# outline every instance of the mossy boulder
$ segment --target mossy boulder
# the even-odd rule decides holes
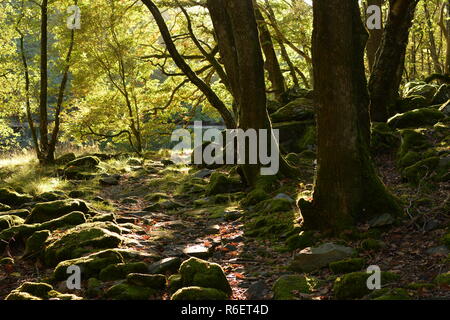
[[[406,179],[409,182],[413,183],[417,183],[426,176],[431,174],[439,165],[440,159],[439,157],[431,157],[420,161],[406,168],[402,172],[402,177]]]
[[[393,288],[391,289],[387,288],[385,289],[377,290],[370,295],[370,297],[374,300],[409,300],[411,299],[408,293],[408,291],[402,288]]]
[[[117,233],[106,229],[107,225],[106,222],[103,228],[94,224],[84,224],[71,229],[64,233],[61,238],[57,239],[48,245],[44,253],[44,260],[46,265],[53,266],[59,262],[64,260],[77,258],[87,253],[109,248],[116,248],[121,244],[122,240],[121,236]]]
[[[99,279],[103,281],[110,281],[114,280],[125,279],[129,273],[144,273],[148,272],[148,265],[143,262],[135,262],[133,263],[123,263],[113,264],[108,266],[102,270],[99,275]]]
[[[426,107],[430,105],[430,100],[422,96],[417,95],[413,95],[408,97],[400,99],[397,102],[395,108],[397,112],[402,113],[417,109],[423,108]]]
[[[172,273],[177,272],[182,262],[182,260],[178,257],[169,257],[155,262],[149,266],[148,271],[149,273],[154,274],[159,274]]]
[[[433,108],[423,108],[421,109],[417,109],[393,116],[387,122],[390,127],[399,129],[410,128],[420,128],[426,126],[433,126],[441,120],[445,118],[445,115],[440,111]]]
[[[230,296],[232,291],[231,292],[231,287],[220,265],[196,258],[192,257],[181,264],[179,271],[181,275],[182,281],[184,287],[195,286],[210,288],[212,288],[223,291],[226,295]]]
[[[275,113],[271,114],[271,118],[273,122],[277,123],[287,121],[295,121],[310,120],[314,119],[315,113],[315,109],[314,104],[312,99],[303,98],[299,98],[278,109]]]
[[[34,201],[39,202],[49,202],[54,201],[67,199],[67,195],[64,192],[60,191],[48,191],[50,192],[45,192],[38,195],[34,198]]]
[[[93,298],[101,296],[103,293],[102,286],[102,282],[96,278],[89,278],[88,281],[87,285],[86,296],[89,298]]]
[[[72,153],[67,153],[60,156],[55,160],[56,164],[61,165],[65,165],[70,162],[75,160],[76,159],[76,155],[75,154],[71,152]]]
[[[38,253],[44,249],[46,240],[51,236],[51,232],[48,230],[40,230],[42,231],[37,231],[33,233],[33,235],[28,238],[26,242],[26,244],[24,256],[26,256]]]
[[[284,275],[279,278],[274,284],[273,289],[273,300],[294,300],[298,299],[297,296],[298,293],[309,294],[317,287],[318,281],[314,278],[307,277],[303,275]]]
[[[447,102],[450,98],[450,87],[448,84],[444,84],[440,86],[433,98],[431,102],[432,105],[441,105]]]
[[[253,190],[249,192],[245,198],[241,201],[241,205],[245,206],[249,206],[257,204],[261,202],[270,198],[269,194],[263,190],[258,188]]]
[[[94,168],[100,164],[100,160],[98,157],[94,156],[87,156],[85,157],[81,157],[71,161],[67,164],[67,167],[78,167],[89,168],[93,169]]]
[[[13,215],[0,215],[0,231],[2,231],[11,227],[23,224],[25,220],[17,216]]]
[[[67,200],[60,200],[42,203],[37,204],[32,210],[30,214],[26,220],[26,223],[36,223],[45,222],[50,220],[55,219],[74,211],[80,211],[84,213],[88,213],[89,209],[87,205],[84,201],[76,199],[71,199]]]
[[[92,277],[98,277],[100,271],[107,267],[108,265],[120,263],[125,263],[121,254],[114,250],[105,250],[103,251],[97,252],[89,255],[74,259],[62,261],[55,268],[53,276],[56,281],[66,280],[68,276],[67,273],[67,267],[75,265],[81,268],[81,274],[83,279],[88,279]]]
[[[339,274],[353,272],[361,270],[364,266],[366,261],[362,258],[349,258],[351,259],[346,259],[338,261],[332,262],[329,265],[330,270],[335,274]]]
[[[166,286],[166,278],[164,275],[158,274],[153,274],[135,273],[131,273],[127,275],[127,283],[137,286],[146,287],[152,288],[160,290],[164,289]]]
[[[210,181],[206,189],[206,194],[210,196],[211,195],[231,193],[238,191],[242,186],[238,179],[230,178],[223,174],[215,172],[211,176]]]
[[[385,123],[373,123],[371,133],[371,148],[373,152],[378,153],[387,153],[397,149],[400,145],[401,139],[399,134],[391,128]]]
[[[208,288],[196,286],[191,286],[189,287],[185,287],[178,290],[172,295],[171,300],[188,300],[192,301],[199,300],[227,300],[228,298],[227,294],[220,290],[212,288]]]
[[[25,220],[29,216],[30,212],[28,209],[17,209],[15,210],[11,210],[0,212],[0,216],[7,215],[11,215],[19,217]]]
[[[106,298],[114,300],[148,300],[158,292],[153,288],[137,286],[126,283],[120,283],[113,286],[106,291],[105,296]]]
[[[446,286],[450,286],[450,272],[446,272],[448,273],[439,274],[434,280],[434,281],[437,285],[441,286],[445,285]]]
[[[0,203],[13,207],[15,207],[31,202],[33,198],[30,195],[24,194],[19,193],[14,190],[10,188],[0,188]]]
[[[361,245],[360,245],[363,250],[379,250],[385,247],[386,246],[385,243],[379,240],[368,238],[370,239],[364,239],[361,243]]]
[[[315,143],[315,121],[313,118],[312,120],[292,121],[282,122],[273,124],[273,128],[279,130],[279,135],[280,149],[285,153],[298,153],[302,152],[306,148],[312,148]],[[291,133],[295,132],[295,134]]]
[[[60,228],[73,226],[83,224],[87,221],[86,217],[84,213],[80,211],[74,211],[72,212],[55,219],[50,220],[40,224],[40,229],[44,229],[53,230]]]
[[[167,280],[167,286],[170,293],[174,293],[175,292],[183,287],[182,279],[180,274],[173,274],[175,275],[171,275]]]
[[[398,159],[402,159],[408,152],[413,151],[418,152],[422,152],[432,147],[432,146],[428,138],[421,132],[417,130],[406,129],[400,131],[401,137],[401,145],[398,154]]]
[[[421,96],[427,99],[428,103],[431,103],[435,95],[439,88],[437,85],[425,83],[426,82],[411,82],[405,85],[405,97],[417,96]]]
[[[289,251],[292,251],[296,249],[303,249],[307,247],[313,246],[317,240],[314,236],[314,232],[310,231],[302,231],[298,234],[296,234],[289,237],[286,241],[286,245]]]
[[[7,205],[0,203],[0,213],[3,212],[8,211],[12,209],[9,205]]]
[[[333,287],[333,291],[335,296],[338,300],[355,299],[361,298],[367,295],[371,292],[367,285],[367,281],[371,274],[364,272],[353,272],[344,275],[336,279]],[[399,279],[398,275],[388,272],[381,272],[381,283],[383,286],[390,283],[394,282]]]
[[[19,287],[11,292],[4,300],[45,300],[49,299],[58,300],[82,300],[82,298],[72,294],[63,294],[54,290],[52,286],[46,283],[25,282]]]

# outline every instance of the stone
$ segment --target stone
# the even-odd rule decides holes
[[[11,207],[2,203],[0,203],[0,212],[9,211],[11,210]]]
[[[445,115],[440,111],[433,108],[423,108],[421,109],[417,109],[393,116],[387,122],[390,127],[398,129],[411,128],[420,128],[426,126],[433,126],[441,120],[445,118]]]
[[[444,84],[440,86],[433,98],[431,103],[432,105],[436,105],[443,104],[450,100],[450,87],[448,84]]]
[[[93,168],[100,164],[100,160],[98,157],[92,156],[87,156],[85,157],[81,157],[69,162],[67,165],[67,167],[71,167],[72,166],[76,167]]]
[[[332,262],[329,265],[330,270],[334,273],[337,274],[347,273],[352,272],[359,271],[363,268],[365,264],[365,260],[362,258],[352,258],[348,259]]]
[[[110,281],[114,280],[125,279],[128,274],[135,273],[146,273],[148,270],[148,265],[143,262],[136,262],[132,263],[124,263],[112,264],[101,270],[99,274],[99,279],[103,281]]]
[[[55,160],[55,163],[59,165],[65,165],[70,162],[76,159],[76,155],[73,153],[67,153],[63,155],[62,155]]]
[[[295,201],[295,200],[291,198],[291,197],[286,194],[282,193],[277,194],[274,198],[275,199],[284,199],[291,203],[294,203]]]
[[[76,199],[70,199],[68,200],[61,200],[49,202],[41,203],[37,204],[32,210],[25,223],[36,223],[45,222],[62,216],[74,211],[79,211],[85,213],[85,214],[89,212],[89,209],[87,205],[84,201]]]
[[[296,234],[289,237],[286,241],[287,250],[292,251],[296,249],[303,249],[314,245],[317,240],[316,240],[314,236],[314,232],[310,231],[302,231],[298,234]]]
[[[166,278],[164,275],[160,274],[149,274],[135,273],[131,273],[127,275],[127,283],[137,286],[153,288],[155,289],[162,290],[166,287]]]
[[[381,227],[389,225],[392,225],[395,221],[394,217],[390,214],[388,213],[386,213],[375,217],[368,222],[369,226],[373,228],[376,227]]]
[[[209,177],[214,171],[209,169],[201,169],[201,170],[195,173],[194,176],[194,177],[199,178],[203,178],[201,179]]]
[[[102,284],[98,279],[94,278],[89,278],[88,281],[87,287],[86,294],[88,298],[93,298],[101,296],[103,292],[102,289]]]
[[[291,270],[301,272],[309,272],[320,269],[324,267],[328,266],[329,263],[351,257],[356,251],[352,248],[339,245],[332,243],[326,243],[318,247],[310,247],[303,250],[298,254],[294,256],[294,258],[289,267]]]
[[[106,291],[105,297],[114,300],[148,300],[158,292],[155,289],[151,288],[131,285],[127,283],[120,283],[113,286]]]
[[[84,213],[80,211],[74,211],[72,212],[55,219],[50,220],[46,222],[40,224],[39,229],[43,229],[54,230],[59,228],[72,226],[79,225],[85,223],[86,223],[86,217]]]
[[[106,250],[98,252],[89,255],[74,259],[62,261],[55,268],[53,276],[56,281],[60,281],[67,280],[67,267],[74,265],[80,267],[81,271],[82,278],[87,280],[92,277],[98,277],[101,270],[112,264],[123,263],[124,261],[122,255],[114,250]]]
[[[450,251],[448,247],[444,245],[440,245],[442,246],[433,247],[426,250],[426,253],[432,255],[438,255],[447,256],[449,253],[450,255]]]
[[[23,224],[25,220],[17,216],[11,215],[0,215],[0,231],[11,228],[11,227]]]
[[[54,290],[52,286],[46,283],[25,282],[19,287],[11,292],[4,300],[82,300],[82,298],[72,294],[63,294]]]
[[[264,300],[269,292],[269,288],[266,283],[262,280],[252,283],[246,291],[245,294],[248,300]]]
[[[241,184],[238,180],[230,178],[218,172],[214,172],[211,176],[210,181],[206,189],[206,195],[209,196],[213,195],[220,194],[232,193],[237,191],[241,188]]]
[[[450,116],[450,100],[447,101],[447,102],[442,105],[439,109],[439,111],[443,113],[446,117]]]
[[[59,191],[53,191],[49,192],[46,192],[42,193],[37,196],[36,196],[34,200],[37,202],[49,202],[58,200],[62,200],[67,199],[67,195],[63,192]]]
[[[111,186],[118,185],[121,177],[119,176],[121,175],[110,175],[112,176],[108,176],[100,178],[99,183],[102,185],[107,186]]]
[[[274,296],[273,297],[274,300],[294,300],[298,299],[298,293],[309,294],[314,290],[318,283],[316,279],[307,277],[303,275],[284,275],[279,278],[274,284],[273,289]]]
[[[212,288],[207,288],[196,286],[191,286],[189,287],[185,287],[178,290],[172,295],[171,300],[191,300],[193,301],[198,300],[202,301],[207,300],[227,300],[228,298],[227,294],[219,290]]]
[[[122,240],[121,236],[117,233],[106,229],[108,226],[115,230],[116,226],[105,223],[102,226],[99,222],[98,225],[86,223],[87,224],[80,225],[67,231],[62,237],[50,243],[45,250],[44,255],[45,264],[49,266],[54,266],[59,262],[64,260],[77,258],[87,253],[109,248],[116,248],[121,244]]]
[[[148,273],[155,274],[165,274],[168,272],[172,273],[177,272],[182,262],[182,260],[178,257],[170,257],[163,259],[154,263],[150,265],[148,269]]]
[[[25,249],[24,256],[27,256],[39,253],[44,249],[46,240],[51,236],[51,232],[48,230],[42,230],[40,231],[36,231],[32,236],[27,239]]]
[[[183,253],[189,256],[205,259],[211,256],[212,252],[206,247],[202,245],[192,245],[194,246],[189,246],[183,250]]]
[[[25,194],[21,194],[10,188],[0,188],[0,203],[13,207],[15,207],[31,202],[33,198],[30,196]]]
[[[367,285],[367,280],[371,274],[364,272],[352,272],[354,273],[349,273],[337,278],[334,283],[333,290],[335,296],[338,300],[357,299],[362,298],[367,295],[371,292]],[[400,277],[398,275],[388,272],[381,272],[381,283],[384,285],[397,281]]]
[[[365,250],[379,250],[385,247],[386,246],[384,242],[374,239],[370,239],[370,238],[368,239],[364,239],[361,243],[361,248]]]
[[[234,210],[236,211],[225,211],[223,215],[224,220],[228,222],[235,221],[244,216],[242,211],[238,211]]]
[[[15,210],[10,210],[2,212],[0,212],[0,216],[7,215],[11,215],[19,217],[26,220],[27,217],[29,216],[30,212],[28,209],[17,209]]]
[[[271,114],[272,121],[277,123],[287,121],[297,121],[310,120],[314,119],[315,113],[315,109],[314,104],[312,99],[304,98],[298,98],[277,110],[275,113]]]
[[[213,288],[222,291],[227,295],[230,296],[232,292],[231,287],[220,265],[196,258],[192,257],[181,264],[179,271],[181,275],[182,281],[184,287],[195,286],[210,288]]]

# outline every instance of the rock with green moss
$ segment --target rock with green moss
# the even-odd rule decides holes
[[[447,233],[442,239],[442,241],[444,244],[445,245],[449,248],[450,248],[450,233]]]
[[[434,280],[434,284],[435,283],[440,286],[446,285],[444,286],[450,286],[450,272],[446,272],[448,273],[439,274]]]
[[[298,293],[309,294],[317,287],[318,283],[317,279],[304,276],[305,275],[284,275],[279,278],[274,284],[273,289],[273,300],[296,300]]]
[[[68,227],[82,224],[86,223],[86,217],[84,213],[80,211],[75,211],[68,214],[62,216],[58,218],[50,220],[46,222],[40,224],[40,228],[43,229],[53,230],[58,229],[64,227]]]
[[[351,259],[346,259],[338,261],[332,262],[329,265],[330,270],[335,274],[339,274],[353,272],[361,270],[365,264],[365,260],[362,258],[349,258]]]
[[[152,288],[160,290],[164,289],[166,286],[166,278],[164,275],[160,274],[153,274],[135,273],[131,273],[127,275],[127,283],[137,286],[146,287]]]
[[[0,215],[0,231],[11,228],[11,227],[23,224],[25,220],[17,216],[11,215]]]
[[[9,257],[5,257],[0,259],[0,265],[14,265],[15,262],[13,258]]]
[[[422,160],[422,156],[419,152],[413,151],[408,151],[403,157],[399,159],[397,163],[400,168],[405,168],[414,164],[421,160]]]
[[[76,199],[70,199],[68,200],[62,200],[40,203],[35,206],[26,220],[26,223],[39,223],[44,222],[61,217],[62,216],[75,211],[79,211],[85,213],[85,214],[89,212],[89,209],[87,205],[84,201]]]
[[[9,205],[6,205],[2,203],[0,203],[0,215],[2,212],[9,211],[12,209]]]
[[[147,200],[153,202],[157,202],[161,200],[165,200],[170,199],[170,197],[169,195],[165,193],[160,193],[161,192],[157,193],[151,193],[145,196],[145,200]]]
[[[38,195],[33,199],[37,202],[49,202],[54,201],[67,199],[67,195],[64,192],[60,191],[48,191],[50,192],[45,192]]]
[[[401,159],[410,151],[422,152],[428,149],[433,146],[432,145],[426,136],[422,132],[410,129],[400,130],[401,138],[401,145],[398,154],[398,158]]]
[[[296,249],[303,249],[307,247],[313,246],[317,240],[314,236],[314,232],[310,231],[302,231],[298,234],[296,234],[289,237],[286,241],[286,245],[289,251],[292,251]]]
[[[372,298],[374,299],[372,300],[409,300],[411,299],[408,293],[408,291],[402,288],[391,288],[393,289],[381,290],[376,290],[381,292],[375,295],[377,296]],[[376,291],[373,293],[377,293]]]
[[[406,97],[417,96],[421,96],[425,97],[428,101],[430,103],[435,95],[439,88],[439,86],[421,81],[419,82],[410,82],[405,85],[404,96]]]
[[[116,218],[115,214],[111,213],[108,213],[104,214],[99,214],[93,217],[92,220],[92,221],[97,222],[111,222],[115,223],[116,222]]]
[[[209,196],[213,195],[222,194],[232,193],[240,190],[242,186],[239,180],[234,178],[227,177],[226,175],[216,172],[211,175],[210,181],[206,189],[206,194]]]
[[[272,121],[277,123],[287,121],[295,121],[310,120],[314,119],[315,113],[315,108],[312,99],[303,98],[299,98],[278,109],[275,113],[271,114]]]
[[[103,281],[110,281],[114,280],[125,279],[129,273],[144,273],[148,272],[148,265],[143,262],[135,262],[133,263],[125,263],[113,264],[108,266],[102,270],[99,275],[99,279]]]
[[[87,279],[94,277],[98,277],[100,271],[107,267],[108,265],[120,263],[124,263],[122,255],[114,250],[105,250],[103,251],[97,252],[89,255],[74,259],[62,261],[56,267],[53,275],[55,280],[58,281],[66,280],[68,276],[67,273],[67,267],[74,265],[80,267],[81,271],[82,278]]]
[[[65,165],[70,162],[76,159],[76,155],[74,153],[70,152],[62,155],[55,160],[55,163],[59,165]]]
[[[245,206],[249,206],[257,204],[261,202],[262,201],[269,199],[270,197],[264,190],[260,189],[255,189],[248,193],[248,195],[241,201],[241,205]]]
[[[182,279],[180,274],[173,274],[175,275],[171,275],[167,280],[167,286],[170,293],[174,293],[175,292],[183,287]]]
[[[320,269],[329,265],[330,263],[348,258],[355,254],[355,250],[351,248],[336,244],[332,243],[326,243],[316,247],[310,247],[303,250],[299,253],[295,255],[289,266],[290,270],[298,272],[309,272]]]
[[[81,300],[82,298],[75,295],[69,294],[63,294],[54,290],[52,286],[46,283],[26,282],[19,287],[11,292],[4,300],[45,300],[49,299],[56,300]]]
[[[436,286],[436,285],[432,283],[416,282],[411,282],[413,283],[409,283],[406,287],[407,289],[416,290],[420,290],[425,289],[430,290],[435,288]]]
[[[184,287],[195,286],[210,288],[212,288],[223,291],[225,293],[229,296],[231,295],[231,287],[220,265],[196,258],[192,257],[181,264],[179,271],[181,275],[182,281]]]
[[[387,123],[390,127],[399,129],[410,128],[419,128],[427,126],[433,126],[441,120],[445,118],[445,115],[440,111],[433,108],[423,108],[421,109],[417,109],[400,114],[398,114],[389,119]]]
[[[19,217],[25,220],[29,216],[30,212],[28,209],[18,209],[14,210],[10,210],[2,212],[0,212],[0,216],[7,215],[11,215]]]
[[[76,167],[89,168],[93,169],[94,168],[100,164],[100,160],[98,157],[94,156],[87,156],[85,157],[81,157],[69,162],[67,165],[67,167]]]
[[[390,152],[397,149],[400,145],[400,135],[385,123],[373,123],[371,133],[371,148],[373,152],[380,153],[385,153]]]
[[[361,248],[364,250],[379,250],[385,247],[385,243],[381,241],[374,239],[368,238],[370,239],[364,239],[361,243]]]
[[[228,298],[227,294],[220,290],[212,288],[208,288],[196,286],[191,286],[189,287],[185,287],[178,290],[172,295],[171,300],[189,300],[193,301],[198,300],[227,300]]]
[[[340,300],[353,299],[357,299],[362,298],[370,293],[371,291],[368,287],[367,282],[368,278],[372,275],[370,273],[362,272],[352,272],[354,273],[349,273],[337,278],[334,283],[333,290],[335,297]],[[388,272],[381,272],[381,286],[394,282],[399,279],[398,275]]]
[[[30,195],[24,194],[19,193],[14,190],[10,188],[0,188],[0,203],[13,207],[15,207],[31,202],[33,198]]]
[[[148,300],[158,292],[153,288],[137,286],[126,283],[120,283],[115,285],[108,289],[105,293],[105,297],[109,299],[116,300]]]
[[[182,260],[178,257],[169,257],[155,262],[148,267],[148,273],[155,274],[161,274],[177,272],[182,262]]]
[[[51,233],[49,230],[40,230],[42,231],[37,231],[31,236],[27,239],[26,243],[24,256],[27,256],[39,253],[40,252],[44,249],[46,240],[50,237]]]
[[[47,266],[54,266],[59,262],[64,260],[78,258],[85,254],[103,249],[118,247],[121,243],[122,239],[120,235],[105,228],[93,226],[88,224],[84,224],[69,230],[60,238],[50,243],[45,250],[44,255],[44,261]]]
[[[395,106],[395,110],[399,113],[403,113],[417,109],[418,109],[430,106],[430,100],[422,96],[418,95],[411,95],[413,96],[406,97],[398,100]]]
[[[86,294],[88,298],[93,298],[101,296],[103,292],[102,289],[102,282],[100,281],[96,278],[89,278],[88,281],[87,285]]]
[[[25,224],[20,224],[22,225],[15,226],[4,230],[0,232],[0,247],[1,249],[1,245],[8,241],[14,237],[16,240],[19,239],[25,239],[30,236],[35,232],[39,230],[40,226],[40,224],[31,224],[33,225]]]
[[[431,174],[439,166],[440,158],[438,157],[432,157],[420,161],[406,168],[402,172],[402,177],[406,179],[408,182],[416,184],[424,177]]]

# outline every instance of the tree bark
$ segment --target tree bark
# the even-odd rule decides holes
[[[387,121],[389,114],[389,107],[394,104],[397,98],[403,72],[405,54],[408,42],[409,32],[411,26],[418,0],[390,0],[390,9],[379,52],[376,58],[369,84],[370,100],[370,112],[372,121],[381,122]]]
[[[430,47],[429,47],[432,60],[433,60],[434,68],[435,72],[439,74],[442,74],[442,70],[436,45],[436,43],[434,35],[434,29],[432,23],[431,16],[426,2],[423,2],[423,6],[426,20],[428,29],[428,36],[430,44]]]
[[[48,95],[48,36],[47,32],[48,14],[48,0],[42,0],[41,7],[41,26],[40,31],[41,35],[40,50],[40,89],[39,112],[39,132],[40,146],[39,161],[43,164],[51,162],[55,159],[49,154],[48,123],[47,111]]]
[[[313,52],[315,103],[317,107],[318,143],[318,169],[312,203],[301,199],[299,204],[304,221],[305,228],[325,231],[336,234],[343,230],[354,227],[356,223],[384,213],[397,214],[401,211],[395,199],[390,195],[377,175],[370,156],[368,140],[366,136],[369,123],[368,108],[369,99],[367,90],[364,63],[364,51],[368,35],[362,23],[357,0],[315,0],[313,7],[314,17]]]
[[[372,71],[376,56],[377,53],[381,43],[383,35],[383,28],[379,29],[370,29],[369,32],[369,38],[367,44],[366,51],[368,60],[369,70]],[[367,6],[376,5],[380,7],[381,8],[385,0],[368,0],[367,2]]]

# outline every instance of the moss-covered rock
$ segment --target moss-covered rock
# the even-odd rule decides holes
[[[102,286],[102,282],[100,281],[96,278],[89,278],[88,280],[86,292],[86,296],[89,298],[93,298],[101,296],[103,293]]]
[[[385,289],[377,290],[368,296],[374,300],[409,300],[411,299],[408,293],[408,291],[402,288],[393,288],[391,289],[387,288]]]
[[[4,300],[45,300],[49,299],[58,300],[81,300],[82,298],[72,294],[63,294],[54,290],[52,286],[46,283],[25,282],[19,287],[11,292]]]
[[[425,97],[428,101],[430,103],[435,95],[439,88],[437,85],[425,83],[426,82],[410,82],[405,85],[405,92],[404,92],[406,97],[417,96],[421,96]]]
[[[413,183],[417,183],[426,176],[431,174],[438,166],[440,161],[440,157],[431,157],[420,161],[406,168],[402,172],[402,177],[406,179],[409,182]]]
[[[0,216],[7,215],[11,215],[19,217],[25,220],[29,216],[30,212],[28,209],[17,209],[15,210],[11,210],[0,212]]]
[[[10,188],[0,188],[0,203],[13,207],[16,207],[26,203],[31,202],[33,198],[29,195],[25,194],[21,194]]]
[[[127,275],[127,283],[137,286],[146,287],[152,288],[160,290],[164,289],[166,286],[166,278],[164,275],[158,274],[151,274],[135,273],[131,273]]]
[[[183,284],[182,279],[180,274],[173,274],[175,275],[171,275],[167,280],[167,286],[170,293],[173,293],[182,288]]]
[[[8,205],[6,205],[2,203],[0,203],[0,214],[3,212],[11,210],[11,207]]]
[[[338,261],[332,262],[329,265],[330,270],[335,274],[339,274],[353,272],[361,270],[365,264],[365,260],[362,258],[349,258],[351,259],[346,259]]]
[[[395,106],[395,108],[398,113],[402,113],[417,109],[423,108],[429,106],[430,104],[430,100],[422,96],[418,95],[414,95],[404,98],[398,100]]]
[[[287,250],[292,251],[296,249],[303,249],[307,247],[313,246],[316,242],[317,240],[314,236],[314,232],[310,231],[302,231],[298,234],[296,234],[289,237],[286,241]]]
[[[116,218],[115,214],[111,213],[106,213],[104,214],[99,214],[93,217],[92,220],[92,221],[97,222],[111,222],[116,223]]]
[[[100,164],[100,160],[98,157],[94,156],[88,156],[84,157],[81,157],[69,162],[67,165],[67,167],[72,167],[70,166],[77,167],[90,168],[94,168]]]
[[[67,153],[60,156],[55,160],[56,164],[61,165],[65,165],[70,162],[76,159],[76,155],[73,153]]]
[[[403,158],[409,151],[423,152],[423,151],[428,149],[432,146],[430,142],[426,136],[422,132],[410,129],[400,130],[401,138],[401,145],[398,154],[399,159]]]
[[[87,253],[109,248],[116,248],[121,244],[122,240],[120,235],[105,228],[93,226],[90,224],[84,224],[69,230],[60,238],[48,245],[44,253],[44,260],[46,265],[53,266],[59,262],[64,260],[77,258]]]
[[[17,216],[11,215],[0,215],[0,231],[2,231],[11,227],[23,224],[25,220]]]
[[[381,241],[374,239],[368,238],[370,239],[364,239],[361,243],[361,248],[364,250],[379,250],[385,247],[385,243]]]
[[[337,278],[334,283],[333,290],[335,297],[340,300],[352,299],[356,299],[361,298],[365,296],[371,292],[367,285],[367,281],[371,274],[364,272],[352,272],[354,273],[349,273]],[[398,275],[388,272],[381,272],[381,284],[384,285],[391,283],[399,279]]]
[[[125,263],[113,264],[108,266],[102,270],[99,275],[99,279],[103,281],[110,281],[114,280],[125,279],[129,273],[144,273],[148,272],[148,265],[143,262],[136,262],[134,263]]]
[[[84,213],[88,213],[89,209],[87,205],[84,201],[76,199],[72,199],[68,200],[62,200],[40,203],[35,206],[26,220],[26,224],[35,223],[45,222],[50,220],[55,219],[74,211],[80,211]]]
[[[274,284],[273,289],[273,300],[295,300],[298,298],[297,295],[298,293],[309,294],[317,287],[318,283],[317,279],[307,277],[303,275],[284,275],[277,280]]]
[[[270,198],[269,194],[263,190],[258,188],[253,190],[247,194],[247,196],[239,203],[243,206],[251,206],[259,203]]]
[[[448,273],[439,274],[434,280],[435,283],[440,286],[444,285],[449,286],[450,286],[450,272],[446,272]]]
[[[73,226],[78,225],[85,223],[86,223],[86,217],[84,213],[80,211],[75,211],[68,214],[62,216],[58,218],[50,220],[46,222],[40,224],[40,229],[45,229],[52,230],[60,228]]]
[[[222,291],[212,288],[208,288],[196,286],[191,286],[189,287],[185,287],[178,290],[172,295],[171,300],[193,300],[191,301],[200,300],[227,300],[228,298],[227,294]]]
[[[390,127],[399,129],[408,128],[420,128],[426,126],[433,126],[441,120],[445,118],[445,115],[440,111],[433,108],[423,108],[421,109],[417,109],[393,116],[387,122]]]
[[[120,283],[113,286],[106,291],[105,296],[106,298],[116,300],[148,300],[158,292],[153,288],[137,286],[126,283]]]
[[[150,265],[148,269],[148,272],[152,274],[161,274],[177,272],[182,262],[182,260],[178,257],[169,257],[158,261]]]
[[[226,175],[216,172],[211,175],[210,181],[206,189],[206,194],[211,195],[231,193],[238,191],[242,186],[239,180],[225,176]]]
[[[371,133],[371,148],[373,152],[378,153],[384,153],[391,152],[397,149],[400,145],[401,139],[399,134],[391,128],[385,123],[373,123]]]
[[[230,296],[231,294],[231,287],[220,265],[196,258],[192,257],[181,264],[179,271],[181,275],[182,281],[184,287],[195,286],[218,289],[224,292]]]
[[[315,108],[312,99],[303,98],[299,98],[278,109],[275,113],[271,114],[272,121],[277,123],[281,122],[290,121],[297,121],[310,120],[314,119],[315,113]]]
[[[38,195],[33,199],[37,202],[49,202],[54,201],[67,199],[67,195],[64,192],[60,191],[48,191],[50,192],[45,192]]]
[[[32,255],[41,252],[44,248],[46,240],[50,237],[51,233],[49,230],[42,230],[40,231],[36,231],[32,236],[27,239],[26,244],[24,256]]]
[[[101,270],[112,264],[122,263],[124,262],[123,258],[121,254],[114,250],[106,250],[95,253],[75,259],[67,260],[60,262],[56,267],[53,275],[55,280],[59,281],[66,280],[68,276],[67,273],[67,267],[74,265],[80,267],[81,271],[82,278],[87,279],[94,277],[98,277]]]

